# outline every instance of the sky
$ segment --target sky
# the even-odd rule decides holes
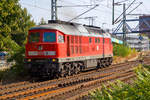
[[[82,5],[90,5],[99,4],[99,6],[85,14],[80,17],[81,19],[77,19],[72,21],[75,22],[85,24],[89,24],[89,20],[87,19],[83,19],[82,18],[95,16],[94,26],[98,26],[103,28],[107,28],[111,29],[116,27],[117,25],[118,24],[112,25],[112,0],[57,0],[58,7],[59,6],[63,6]],[[41,18],[44,18],[45,21],[47,21],[51,19],[51,0],[20,0],[20,5],[21,3],[22,8],[27,8],[28,12],[32,15],[32,19],[38,24],[40,22]],[[92,6],[90,7],[64,7],[58,8],[58,19],[61,20],[68,21],[86,11],[90,9]],[[136,10],[131,13],[134,14],[150,14],[150,0],[136,0],[134,4],[128,9],[126,13],[130,12],[133,9],[138,5],[139,5],[139,2],[143,2]],[[115,6],[115,20],[123,11],[123,6],[121,5],[119,6]],[[130,6],[128,5],[134,0],[115,0],[115,3],[122,1],[127,1],[120,4],[126,3],[126,7]],[[138,18],[138,16],[127,16],[127,19],[133,19]],[[133,25],[134,28],[134,22],[132,25]]]

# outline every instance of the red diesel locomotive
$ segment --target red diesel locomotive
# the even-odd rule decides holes
[[[33,76],[39,76],[60,77],[76,74],[84,70],[95,67],[97,68],[109,66],[112,63],[113,49],[111,38],[110,34],[104,32],[101,28],[73,23],[64,22],[60,21],[49,21],[49,24],[45,25],[40,25],[36,27],[34,27],[29,30],[27,43],[26,46],[26,66],[25,66]]]

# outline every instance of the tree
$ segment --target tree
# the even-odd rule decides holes
[[[46,23],[46,22],[43,17],[42,17],[40,22],[39,25],[45,25]]]
[[[0,0],[0,51],[8,51],[10,55],[8,61],[15,61],[15,65],[12,67],[11,67],[10,71],[14,72],[10,75],[14,75],[19,76],[26,71],[23,68],[24,63],[25,49],[25,44],[24,46],[26,39],[29,28],[33,27],[35,24],[33,20],[31,20],[31,15],[29,14],[28,13],[26,8],[22,9],[18,1],[20,0]]]
[[[27,13],[27,9],[22,9],[18,1],[19,0],[1,0],[0,5],[0,50],[6,50],[11,51],[19,47],[20,46],[22,46],[24,41],[25,41],[25,37],[27,36],[27,32],[29,28],[35,25],[34,21],[32,20],[31,19],[31,15]],[[20,40],[22,41],[16,41],[21,38],[17,35],[24,35],[24,39]]]
[[[21,10],[23,11],[20,13],[22,13],[19,21],[18,22],[18,23],[20,27],[19,26],[19,31],[13,31],[11,34],[12,38],[15,42],[21,46],[25,45],[23,44],[26,39],[29,28],[33,27],[35,24],[33,20],[31,20],[31,15],[27,13],[27,9],[25,8]]]

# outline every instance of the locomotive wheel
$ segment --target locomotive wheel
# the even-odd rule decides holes
[[[60,73],[59,74],[60,77],[64,77],[65,75],[65,70],[61,69]]]
[[[76,66],[74,69],[74,74],[78,74],[78,70]]]
[[[108,61],[106,57],[105,59],[105,67],[109,66],[108,65]]]
[[[72,67],[73,65],[73,71],[72,69],[73,74],[77,74],[78,72],[78,67],[77,69],[78,65],[76,63],[73,63]]]
[[[66,63],[64,67],[65,73],[64,75],[66,76],[70,76],[71,74],[71,67],[69,63],[67,63],[67,65]]]
[[[110,64],[110,62],[109,58],[106,58],[106,66],[107,68]]]
[[[113,64],[112,63],[112,58],[109,58],[109,65]]]
[[[96,69],[99,69],[101,66],[99,61],[96,67]]]
[[[80,73],[80,66],[78,64],[77,69],[77,74]]]
[[[66,69],[64,72],[64,77],[68,76],[68,71]]]
[[[113,60],[112,56],[110,59],[110,66],[112,64]]]
[[[55,73],[55,74],[54,78],[58,78],[57,79],[60,77],[59,73]]]
[[[80,71],[80,67],[79,66],[75,66],[74,70],[74,74],[78,74]]]
[[[101,68],[105,68],[106,64],[105,66],[105,62],[104,59],[101,59],[100,62]]]
[[[71,74],[71,69],[69,67],[67,70],[67,74],[69,77],[72,73]]]
[[[70,67],[71,69],[70,68],[71,75],[75,74],[75,67],[73,63]]]
[[[98,69],[103,68],[103,65],[100,63],[102,62],[100,62],[97,67]]]

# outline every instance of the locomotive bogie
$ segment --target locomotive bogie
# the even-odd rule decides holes
[[[108,57],[106,58],[92,59],[81,61],[66,62],[62,63],[54,62],[47,62],[47,60],[41,60],[41,61],[39,60],[33,60],[30,62],[26,63],[26,65],[31,74],[31,76],[38,77],[61,77],[68,76],[72,75],[77,74],[82,71],[83,71],[93,68],[91,69],[95,68],[99,69],[100,68],[109,67],[107,66],[111,65],[112,61],[112,57]],[[41,62],[43,61],[44,61],[45,62]]]

